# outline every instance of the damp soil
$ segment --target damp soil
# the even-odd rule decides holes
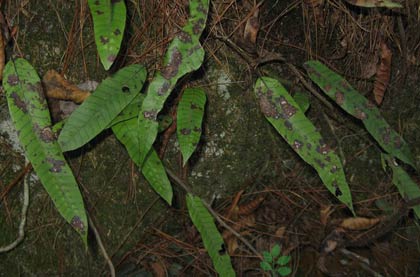
[[[169,141],[163,162],[181,176],[186,176],[194,192],[212,204],[260,254],[277,244],[282,246],[282,254],[291,256],[292,276],[372,276],[376,273],[386,276],[420,276],[420,231],[415,216],[408,210],[378,238],[368,240],[360,247],[347,248],[354,256],[339,250],[323,255],[323,243],[344,218],[352,217],[351,213],[328,192],[313,169],[302,161],[264,118],[252,90],[256,78],[261,75],[279,78],[292,95],[303,91],[310,99],[310,108],[306,114],[343,161],[347,180],[350,185],[357,215],[372,218],[387,218],[392,216],[402,202],[389,173],[382,169],[379,147],[358,121],[351,118],[334,104],[327,105],[309,92],[285,63],[268,63],[256,70],[234,49],[218,38],[220,34],[234,34],[231,38],[239,44],[243,26],[235,29],[252,10],[252,1],[227,1],[231,4],[215,2],[203,40],[206,51],[206,61],[199,71],[181,81],[176,93],[184,86],[200,85],[205,88],[208,99],[201,142],[187,169],[181,170],[179,146],[174,135]],[[188,218],[182,189],[174,183],[175,197],[173,205],[169,206],[157,196],[132,162],[124,148],[108,130],[82,148],[66,155],[77,180],[88,211],[94,220],[104,244],[116,268],[118,276],[216,276],[211,261],[205,252],[199,235]],[[334,68],[369,99],[374,79],[360,77],[364,65],[375,52],[369,34],[376,34],[385,15],[392,23],[385,34],[393,54],[391,80],[380,108],[381,114],[402,135],[411,147],[416,165],[420,169],[420,92],[417,85],[420,81],[418,20],[408,9],[417,10],[419,5],[410,0],[402,17],[406,40],[403,44],[402,34],[398,29],[397,15],[382,10],[368,11],[353,8],[342,1],[327,1],[319,10],[307,3],[316,1],[266,1],[260,12],[260,30],[255,47],[280,54],[303,72],[302,64],[309,59],[319,58]],[[76,84],[92,80],[100,82],[109,74],[103,70],[96,53],[91,20],[85,1],[31,1],[5,1],[3,12],[13,25],[18,26],[17,46],[13,55],[21,55],[31,63],[41,76],[49,69],[56,69]],[[0,276],[103,276],[109,275],[107,266],[93,235],[89,234],[87,250],[77,234],[60,216],[35,174],[30,174],[30,203],[24,241],[12,251],[0,255]],[[24,158],[9,116],[5,97],[3,92],[0,96],[0,192],[3,198],[0,203],[0,247],[16,239],[19,222],[23,188],[21,176],[25,170]],[[182,24],[187,5],[180,2],[160,4],[155,1],[147,8],[142,1],[128,1],[130,20],[123,54],[111,71],[124,64],[138,62],[142,56],[151,76],[159,66],[163,53],[160,40],[153,49],[153,35],[170,35],[176,24],[167,18],[165,32],[153,25],[147,15],[153,15],[152,9],[166,8],[168,17],[176,12]],[[238,276],[263,276],[259,259],[227,231],[220,228]],[[415,180],[420,179],[414,170],[403,166]],[[164,111],[169,112],[176,96],[171,97]],[[226,11],[219,25],[216,13]],[[156,23],[164,19],[164,13],[160,13]],[[241,195],[238,205],[234,205],[237,195]],[[326,217],[324,213],[329,207],[332,213]],[[364,264],[360,257],[367,259],[370,263]],[[140,28],[147,22],[151,28]],[[353,237],[364,233],[355,232]]]

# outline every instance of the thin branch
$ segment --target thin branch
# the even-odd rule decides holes
[[[26,217],[29,204],[29,180],[30,174],[27,174],[26,178],[24,178],[24,195],[23,204],[21,212],[21,221],[19,227],[18,237],[15,241],[8,245],[3,247],[0,247],[0,253],[4,253],[10,251],[15,248],[23,241],[24,237],[25,234],[24,229],[26,222]],[[29,162],[26,167],[27,169],[29,164]]]

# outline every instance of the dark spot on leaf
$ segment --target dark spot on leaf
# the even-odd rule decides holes
[[[61,160],[57,160],[53,158],[49,157],[45,160],[53,166],[49,169],[50,172],[57,173],[62,171],[62,168],[65,164],[65,162]]]
[[[285,97],[281,96],[277,98],[276,97],[276,102],[279,103],[282,109],[283,118],[286,119],[288,119],[292,117],[297,111],[297,109],[286,100]]]
[[[331,161],[331,157],[330,156],[326,156],[325,159],[325,161],[330,162]]]
[[[372,109],[376,108],[375,104],[371,101],[368,101],[366,105],[367,110],[368,109]]]
[[[199,35],[202,31],[204,27],[205,23],[204,19],[200,18],[202,19],[197,20],[193,25],[193,32],[195,35]]]
[[[350,90],[351,88],[351,87],[348,83],[347,81],[343,80],[341,82],[341,86],[346,90]]]
[[[398,149],[400,149],[402,145],[402,141],[400,137],[398,136],[397,135],[394,139],[394,147]]]
[[[266,117],[271,117],[276,119],[280,118],[280,114],[277,110],[274,104],[268,99],[267,95],[262,94],[261,96],[260,94],[259,102],[260,108],[263,113]]]
[[[339,187],[338,186],[337,182],[335,179],[332,184],[334,189],[335,189],[335,196],[338,197],[343,195]]]
[[[172,78],[176,76],[178,72],[180,64],[181,64],[182,60],[182,55],[180,51],[176,48],[174,48],[171,54],[171,56],[170,60],[166,66],[161,71],[162,76],[167,80]]]
[[[391,129],[389,128],[385,128],[385,131],[384,129],[382,137],[385,144],[389,144],[390,143],[390,139]]]
[[[50,127],[46,127],[42,129],[39,134],[41,140],[45,142],[45,143],[49,143],[50,142],[55,141],[56,138],[54,133],[52,131]]]
[[[99,15],[105,14],[104,13],[104,12],[100,10],[96,10],[96,14]]]
[[[226,253],[226,248],[224,244],[223,243],[218,251],[219,255],[225,255]]]
[[[105,44],[109,43],[109,38],[104,36],[100,36],[100,39],[101,43],[105,45]]]
[[[190,56],[196,52],[197,51],[203,48],[202,47],[200,44],[198,44],[193,47],[189,48],[189,51],[188,49],[187,55]]]
[[[122,92],[125,93],[130,93],[130,88],[127,86],[123,86],[122,88]]]
[[[108,56],[107,59],[109,62],[113,63],[115,61],[116,57],[117,56],[112,54]]]
[[[178,35],[179,38],[182,42],[187,43],[191,43],[192,41],[191,35],[184,31],[181,31]]]
[[[326,155],[329,153],[330,149],[330,147],[329,146],[325,144],[321,144],[320,146],[317,146],[316,151],[321,154]]]
[[[79,232],[82,233],[84,232],[86,227],[85,228],[85,224],[82,221],[79,216],[74,216],[71,221],[70,223],[74,229],[75,229]]]
[[[18,84],[19,83],[19,79],[17,75],[13,74],[11,75],[9,75],[8,78],[7,82],[10,86],[14,86]]]
[[[324,88],[324,89],[327,93],[331,90],[332,86],[329,84],[327,84]]]
[[[339,91],[338,90],[335,94],[335,100],[338,105],[343,105],[344,101],[345,101],[345,97],[343,92]]]
[[[207,15],[208,11],[209,10],[205,7],[204,6],[202,3],[201,1],[197,8],[197,11],[203,14],[203,15]]]
[[[186,128],[182,128],[184,129],[181,129],[181,134],[184,135],[190,135],[191,131],[191,129]]]
[[[111,0],[111,4],[114,4],[122,1],[123,0]]]
[[[157,114],[158,113],[154,110],[150,111],[144,111],[143,114],[144,118],[147,119],[156,120]]]
[[[319,159],[315,159],[315,162],[322,168],[324,168],[325,167],[325,163],[324,163],[320,160]]]
[[[96,5],[100,5],[100,2],[101,1],[97,0],[93,3]]]
[[[170,82],[166,81],[164,81],[164,82],[160,88],[158,89],[157,93],[159,96],[163,96],[167,93],[170,88]]]
[[[359,119],[362,120],[366,119],[367,117],[366,113],[359,108],[356,108],[355,110],[355,114],[354,116]]]
[[[194,127],[193,130],[195,132],[200,133],[202,131],[200,127]]]
[[[293,125],[290,121],[286,120],[284,122],[285,127],[290,131],[294,130],[293,129]]]
[[[335,165],[333,165],[330,171],[332,174],[336,173],[338,169],[339,168]]]
[[[190,108],[190,109],[194,110],[199,109],[201,108],[194,103],[191,103]]]
[[[14,100],[13,101],[14,105],[24,112],[25,113],[29,112],[28,111],[27,105],[26,102],[21,99],[16,92],[12,92],[10,97]]]
[[[293,144],[293,148],[296,150],[300,150],[302,148],[303,144],[302,142],[298,140],[294,140]]]
[[[311,146],[312,147],[311,143],[307,143],[306,146],[308,150],[311,150]]]
[[[114,33],[115,36],[117,36],[121,34],[121,32],[118,28],[116,29],[115,29],[113,33]]]

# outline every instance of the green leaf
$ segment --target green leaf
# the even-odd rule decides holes
[[[86,246],[87,244],[87,232],[88,224],[82,197],[75,179],[70,168],[67,163],[57,142],[55,135],[52,131],[52,127],[50,117],[46,100],[44,96],[40,79],[35,70],[25,59],[16,59],[14,64],[13,61],[8,62],[4,70],[3,86],[5,90],[11,117],[19,136],[19,140],[25,151],[25,155],[31,163],[42,184],[53,201],[58,211],[65,219],[81,236]]]
[[[78,109],[76,109],[68,119],[59,137],[58,141],[63,151],[68,151],[76,149],[84,145],[109,126],[114,119],[139,93],[144,83],[146,76],[146,71],[143,66],[134,64],[126,67],[120,70],[112,76],[104,80],[97,88],[92,95],[87,98]]]
[[[261,270],[262,269],[265,271],[269,271],[273,270],[271,265],[269,265],[271,264],[265,261],[263,261],[261,262],[260,263]]]
[[[177,110],[177,135],[180,145],[181,152],[183,157],[183,164],[184,166],[198,145],[201,135],[202,130],[201,126],[204,113],[204,109],[206,101],[206,96],[203,90],[196,88],[185,89]]]
[[[304,114],[308,110],[310,106],[310,102],[308,94],[307,94],[303,92],[296,92],[293,98],[298,105],[299,107],[302,111]]]
[[[147,94],[142,106],[142,109],[139,115],[139,131],[141,159],[143,161],[153,144],[158,133],[158,126],[157,115],[161,110],[167,98],[175,86],[178,79],[188,73],[198,69],[202,64],[204,57],[204,51],[199,41],[202,32],[205,26],[209,5],[209,0],[191,0],[189,4],[190,13],[190,17],[187,23],[177,35],[171,43],[165,55],[163,70],[157,72],[149,86]]]
[[[229,255],[225,253],[221,254],[222,247],[224,244],[222,237],[217,228],[212,217],[208,211],[203,204],[200,198],[192,195],[188,194],[186,198],[187,206],[190,217],[193,223],[196,227],[202,237],[203,243],[211,259],[216,270],[220,276],[235,276],[235,273],[232,267]]]
[[[274,258],[280,255],[281,249],[281,247],[277,244],[275,244],[272,248],[270,252],[271,256]]]
[[[273,261],[273,257],[270,252],[264,251],[262,252],[263,258],[263,260],[270,263]]]
[[[267,119],[302,159],[313,167],[317,172],[327,189],[333,194],[354,213],[350,190],[345,178],[343,167],[339,158],[325,143],[319,132],[317,132],[315,127],[311,122],[298,107],[296,103],[286,90],[277,80],[271,78],[263,77],[257,80],[255,88],[255,93],[259,100],[260,108]]]
[[[105,69],[108,70],[112,65],[118,54],[123,37],[126,19],[126,9],[125,2],[120,0],[88,0],[89,7],[92,15],[94,26],[95,40],[100,59]]]
[[[349,4],[361,7],[370,8],[380,7],[393,8],[402,8],[402,5],[398,3],[392,1],[386,0],[346,0]]]
[[[137,118],[140,109],[145,96],[142,94],[138,94],[120,113],[116,116],[108,126],[108,128],[120,122],[135,118]]]
[[[369,101],[357,91],[342,77],[318,61],[308,61],[304,65],[311,79],[333,100],[344,110],[353,116],[361,120],[368,131],[384,150],[415,168],[411,152],[408,145],[400,135],[394,131],[381,115],[376,106]]]
[[[145,178],[156,192],[170,205],[171,205],[173,194],[172,188],[163,165],[154,149],[151,149],[150,153],[147,157],[141,170]],[[124,144],[132,160],[140,167],[140,159],[139,144],[137,132],[138,125],[137,124],[137,118],[132,118],[121,122],[120,122],[112,126],[112,130],[120,142]]]
[[[286,276],[290,274],[291,274],[292,271],[290,267],[281,267],[277,269],[278,274],[281,276]]]
[[[275,262],[279,265],[283,266],[290,262],[291,258],[291,256],[282,256]]]
[[[382,153],[382,154],[388,165],[391,169],[393,174],[392,180],[394,184],[397,188],[400,194],[406,201],[415,199],[420,197],[420,189],[417,184],[410,177],[403,168],[400,167],[395,161],[392,156],[388,155]],[[420,218],[420,205],[416,205],[413,209],[417,217]]]

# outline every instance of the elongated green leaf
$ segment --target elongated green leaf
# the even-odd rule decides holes
[[[311,79],[333,100],[344,110],[353,116],[361,120],[368,131],[384,150],[415,168],[411,152],[408,145],[400,135],[394,131],[382,116],[376,106],[358,92],[342,77],[318,61],[308,61],[304,65]]]
[[[194,151],[195,151],[196,147],[199,142],[202,130],[201,126],[204,113],[204,109],[206,101],[206,96],[204,90],[197,88],[190,88],[185,90],[179,103],[177,111],[177,135],[180,145],[181,152],[183,157],[184,166]]]
[[[154,149],[152,149],[147,157],[141,170],[145,178],[156,192],[171,206],[172,201],[173,191],[165,170],[162,163]],[[138,151],[139,147],[138,134],[137,127],[138,129],[137,118],[132,118],[121,122],[120,122],[112,126],[113,131],[119,141],[124,144],[131,158],[136,165],[140,167],[140,152]]]
[[[111,127],[116,124],[120,122],[135,118],[137,118],[140,109],[145,96],[142,94],[138,94],[120,113],[116,116],[108,126],[109,127]]]
[[[310,105],[310,102],[309,97],[306,93],[302,92],[297,92],[293,97],[293,98],[298,105],[301,110],[305,113],[309,109]]]
[[[412,200],[420,197],[420,189],[417,184],[413,181],[403,168],[400,167],[395,161],[392,156],[382,153],[383,157],[392,171],[392,180],[394,184],[397,188],[401,196],[406,200]],[[420,205],[416,205],[413,209],[417,217],[420,218]]]
[[[192,195],[188,194],[186,198],[187,206],[190,217],[193,223],[196,227],[202,237],[203,243],[211,258],[216,271],[217,271],[220,276],[235,276],[235,273],[232,267],[229,255],[226,252],[223,239],[218,230],[214,222],[214,220],[208,211],[203,204],[200,198]]]
[[[350,190],[345,178],[343,167],[339,158],[325,143],[319,132],[317,132],[315,126],[309,121],[293,99],[282,85],[277,80],[270,78],[264,77],[257,80],[255,88],[255,93],[259,99],[260,107],[266,118],[275,128],[278,132],[288,143],[303,160],[315,168],[324,184],[328,189],[332,193],[354,213],[352,204],[352,200]]]
[[[69,118],[60,134],[58,141],[63,151],[68,151],[76,149],[87,143],[107,127],[117,116],[139,93],[146,77],[146,70],[140,65],[133,65],[123,68],[114,75],[104,80],[97,88]]]
[[[402,8],[402,5],[393,1],[387,0],[345,0],[349,3],[353,5],[362,7],[371,8],[379,7],[394,8]]]
[[[108,70],[112,65],[118,54],[124,33],[126,17],[126,9],[125,2],[121,0],[88,0],[89,7],[92,15],[94,26],[95,40],[100,59],[105,69]]]
[[[197,69],[201,66],[204,58],[204,51],[199,41],[202,32],[205,26],[209,4],[209,0],[191,0],[189,4],[190,13],[190,17],[186,26],[178,34],[171,43],[166,53],[164,63],[164,68],[156,74],[150,85],[139,116],[139,129],[141,161],[143,161],[155,141],[158,131],[157,115],[163,107],[164,103],[176,84],[177,80],[184,75]]]
[[[4,70],[3,86],[5,89],[10,113],[14,124],[19,134],[19,139],[21,144],[25,150],[25,155],[29,160],[40,179],[42,184],[52,199],[57,209],[65,219],[81,236],[85,244],[87,243],[87,220],[82,197],[79,190],[78,185],[66,161],[56,140],[55,135],[52,131],[51,120],[39,77],[33,67],[25,59],[16,59],[15,64],[11,61],[7,64]]]

